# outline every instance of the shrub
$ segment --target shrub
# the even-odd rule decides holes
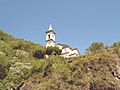
[[[113,44],[112,47],[115,53],[119,55],[120,57],[120,42],[117,42]]]
[[[38,59],[43,59],[45,55],[45,50],[35,50],[33,53],[33,57],[37,58]]]
[[[104,48],[104,44],[101,42],[94,42],[96,43],[92,43],[92,45],[87,49],[86,50],[87,55],[88,54],[93,53],[93,54],[103,49]]]
[[[0,53],[0,79],[2,79],[6,77],[9,67],[9,64],[6,56],[5,55],[1,55]]]
[[[47,55],[60,55],[61,53],[61,49],[60,49],[57,47],[47,47],[46,52]]]

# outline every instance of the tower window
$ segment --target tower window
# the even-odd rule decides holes
[[[48,35],[48,39],[50,39],[50,35]]]

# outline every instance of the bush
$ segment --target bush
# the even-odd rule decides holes
[[[60,55],[61,54],[61,50],[57,47],[47,47],[46,52],[47,55]]]
[[[5,55],[1,55],[0,53],[0,79],[2,79],[6,77],[9,67],[9,63],[7,57]]]
[[[45,55],[45,50],[35,50],[33,53],[33,57],[37,58],[38,59],[43,59]]]
[[[115,53],[119,55],[120,57],[120,42],[117,42],[113,44],[112,47]]]
[[[94,42],[96,43],[92,43],[92,45],[87,49],[86,50],[87,55],[88,54],[93,53],[93,54],[103,49],[104,48],[104,44],[101,42]]]

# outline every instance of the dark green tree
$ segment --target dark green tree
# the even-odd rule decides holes
[[[96,43],[92,43],[92,45],[87,49],[86,50],[87,55],[88,54],[92,53],[96,53],[103,49],[104,48],[104,44],[101,42],[94,42]]]
[[[45,55],[45,50],[37,50],[33,52],[33,57],[37,58],[38,59],[43,59]]]
[[[117,42],[113,44],[112,47],[115,53],[119,55],[120,57],[120,42]]]
[[[60,55],[61,53],[61,49],[60,49],[57,47],[47,47],[46,52],[47,55]]]
[[[1,55],[0,53],[0,79],[2,79],[6,77],[10,64],[9,66],[10,61],[9,63],[8,60],[6,56],[5,55]]]

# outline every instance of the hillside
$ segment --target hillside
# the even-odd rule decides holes
[[[0,31],[0,90],[120,90],[120,42],[116,42],[111,46],[105,46],[101,43],[94,43],[87,49],[85,54],[77,58],[72,58],[66,59],[61,57],[57,55],[52,55],[48,58],[39,58],[35,57],[34,52],[39,50],[40,51],[44,51],[45,47],[31,42],[20,39],[17,39],[7,34],[2,31]]]

